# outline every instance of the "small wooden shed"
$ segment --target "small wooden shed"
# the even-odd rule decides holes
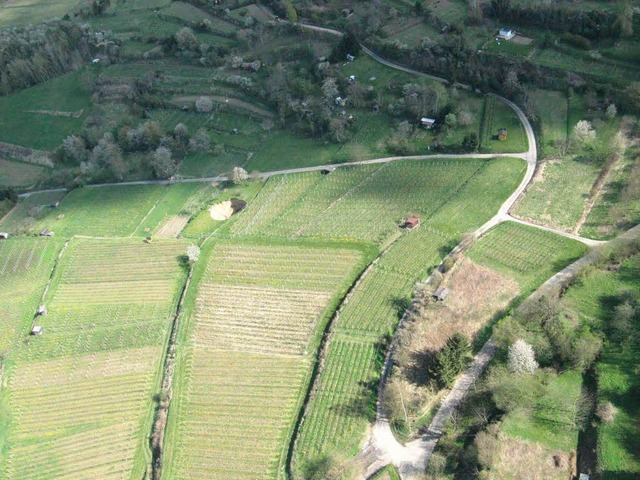
[[[420,218],[417,216],[413,216],[406,219],[402,226],[406,229],[408,230],[412,230],[416,228],[420,225]]]
[[[5,240],[9,238],[9,234],[5,232],[0,232],[0,240]]]
[[[43,331],[43,327],[36,325],[34,326],[33,326],[30,332],[30,334],[34,336],[38,336],[42,335]]]
[[[54,232],[50,230],[47,227],[40,232],[40,236],[45,237],[52,237],[54,236]]]
[[[39,316],[41,316],[47,314],[47,309],[45,305],[41,305],[38,307],[37,314]]]
[[[433,293],[433,298],[441,302],[445,300],[449,294],[450,293],[449,289],[448,289],[444,287],[440,287]]]
[[[353,62],[355,60],[355,56],[349,53],[346,56],[346,58],[349,62]]]
[[[507,129],[500,129],[498,132],[498,139],[501,141],[505,141],[507,138],[508,133]]]

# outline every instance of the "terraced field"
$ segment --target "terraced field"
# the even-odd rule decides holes
[[[243,479],[276,478],[283,474],[289,436],[309,378],[315,352],[328,317],[358,271],[364,267],[365,259],[361,250],[338,245],[298,244],[285,246],[219,241],[209,249],[209,261],[193,276],[200,279],[197,294],[193,299],[178,354],[176,386],[169,416],[168,444],[163,473],[163,478]]]
[[[7,399],[2,414],[9,422],[5,454],[0,462],[0,477],[9,479],[128,478],[141,476],[148,465],[147,443],[153,404],[152,397],[156,388],[165,342],[181,281],[185,277],[177,257],[186,251],[186,245],[177,241],[156,242],[152,245],[130,240],[76,240],[71,241],[63,254],[45,302],[49,313],[36,319],[45,334],[20,344],[5,372],[8,383]]]

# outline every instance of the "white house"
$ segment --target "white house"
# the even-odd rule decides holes
[[[435,119],[431,118],[424,117],[422,118],[421,119],[421,126],[427,129],[431,129],[434,125],[436,121]]]
[[[496,38],[499,40],[509,40],[513,38],[516,34],[514,30],[506,28],[501,28]]]

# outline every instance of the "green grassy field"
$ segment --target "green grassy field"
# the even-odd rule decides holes
[[[0,28],[16,27],[33,24],[37,24],[55,17],[61,18],[81,2],[78,0],[19,0],[0,4]]]
[[[468,256],[476,263],[490,267],[513,278],[520,284],[523,298],[524,298],[555,273],[582,256],[586,251],[586,247],[580,243],[540,229],[511,222],[501,224],[488,232],[469,250]]]
[[[530,98],[534,104],[538,120],[541,126],[541,139],[542,155],[549,156],[556,154],[558,150],[557,145],[567,141],[567,133],[568,124],[567,120],[568,112],[568,101],[566,97],[562,92],[538,89],[529,92]]]
[[[600,356],[596,363],[597,385],[597,402],[611,402],[618,411],[611,423],[599,422],[597,428],[599,476],[606,480],[623,480],[637,477],[640,473],[640,428],[636,419],[640,413],[637,401],[638,382],[637,367],[640,352],[637,347],[637,342],[620,342],[611,339],[605,342]],[[581,322],[594,329],[610,331],[613,314],[613,309],[619,298],[624,292],[637,292],[639,281],[640,257],[636,256],[623,262],[619,271],[597,270],[584,277],[580,283],[570,288],[565,296],[565,302],[579,314]],[[632,328],[638,327],[636,318]]]
[[[47,203],[43,203],[39,196],[28,197],[23,207],[19,202],[18,208],[26,210],[30,216],[20,219],[17,215],[8,217],[0,223],[5,229],[24,229],[31,233],[37,233],[46,227],[59,236],[81,235],[101,237],[124,236],[132,235],[167,187],[157,186],[120,186],[122,187],[82,188],[73,190],[62,199],[58,208],[50,208]],[[35,204],[44,205],[32,212],[27,205]]]
[[[9,233],[28,233],[35,230],[35,223],[37,218],[43,215],[51,206],[65,197],[65,192],[48,192],[35,194],[20,199],[17,205],[5,216],[0,221],[0,229]]]
[[[43,150],[50,150],[60,145],[63,139],[70,134],[79,130],[87,116],[91,107],[91,95],[85,70],[67,74],[8,96],[0,97],[0,141]],[[72,118],[29,112],[34,110],[45,110],[69,112],[78,112],[83,111],[79,118]],[[34,130],[40,134],[34,135]]]
[[[44,335],[20,342],[4,369],[8,389],[3,415],[9,422],[2,473],[3,478],[116,478],[140,476],[146,470],[149,457],[147,442],[153,408],[152,398],[159,381],[158,376],[171,317],[177,300],[178,286],[185,278],[177,257],[186,251],[186,244],[175,241],[144,244],[138,240],[113,240],[107,241],[73,240],[64,252],[45,301],[49,313],[36,320],[44,329]]]
[[[163,472],[164,478],[280,478],[283,473],[289,437],[309,379],[311,366],[326,322],[358,271],[365,267],[362,251],[337,244],[292,244],[282,246],[231,241],[218,241],[209,248],[196,276],[200,275],[197,292],[190,301],[178,353],[176,400],[170,413],[169,449]]]
[[[569,231],[575,227],[583,212],[588,195],[600,171],[601,165],[593,163],[581,156],[567,156],[556,160],[551,160],[541,164],[536,178],[516,205],[514,212],[520,217]]]
[[[538,443],[551,450],[556,451],[568,452],[575,448],[578,440],[578,428],[574,425],[575,407],[581,392],[582,376],[578,371],[568,371],[557,376],[546,386],[544,394],[539,398],[532,412],[517,412],[507,415],[501,426],[501,430],[509,436]]]
[[[625,156],[610,173],[603,187],[602,193],[588,215],[586,221],[580,230],[580,234],[590,238],[609,239],[640,223],[640,199],[636,193],[637,189],[634,181],[640,170],[640,165],[637,161],[637,147],[629,149]]]
[[[50,169],[35,165],[17,161],[13,161],[0,159],[0,186],[23,187],[30,187],[47,178],[48,174],[50,173]]]
[[[514,111],[494,97],[487,96],[485,102],[480,138],[480,151],[490,153],[514,153],[525,152],[528,147],[524,129],[520,121]],[[508,132],[506,140],[502,141],[497,139],[498,131],[505,128]]]

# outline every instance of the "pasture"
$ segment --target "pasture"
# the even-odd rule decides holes
[[[599,173],[601,165],[591,162],[583,156],[569,155],[556,160],[552,159],[541,162],[533,182],[528,187],[525,194],[517,202],[514,213],[520,217],[567,231],[571,231],[577,224],[582,214],[588,195]]]
[[[31,187],[46,179],[51,170],[47,168],[23,162],[1,159],[0,157],[0,185],[15,187]]]
[[[8,386],[3,415],[10,421],[6,439],[2,476],[7,479],[84,478],[118,478],[139,476],[146,470],[149,456],[147,444],[153,406],[152,397],[158,387],[158,377],[168,330],[184,273],[177,258],[186,251],[186,245],[176,241],[157,242],[149,246],[137,240],[119,240],[101,241],[76,239],[71,241],[62,256],[50,289],[44,300],[49,312],[36,320],[44,329],[44,334],[21,343],[12,355],[12,361],[4,373]]]
[[[91,108],[89,81],[92,75],[84,69],[58,77],[25,90],[22,90],[8,96],[0,97],[0,141],[27,147],[44,150],[52,150],[60,145],[63,139],[70,134],[79,131]],[[45,110],[82,113],[78,118],[67,117],[32,112],[36,110]],[[35,130],[38,134],[34,135]]]
[[[178,353],[175,402],[171,406],[167,453],[163,474],[165,478],[206,478],[235,479],[276,478],[282,475],[286,453],[293,425],[308,383],[316,350],[327,321],[356,274],[364,267],[367,255],[352,246],[327,243],[299,243],[286,245],[223,241],[219,240],[207,247],[208,257],[199,266],[194,278],[198,279],[197,293],[189,300]]]
[[[586,253],[586,247],[579,242],[545,231],[532,227],[511,222],[506,222],[495,227],[484,235],[468,252],[468,257],[476,263],[492,268],[516,280],[520,286],[521,291],[524,298],[555,273],[579,258]]]
[[[535,110],[540,126],[539,144],[541,143],[542,150],[541,154],[544,156],[550,156],[556,154],[559,146],[568,140],[568,100],[562,92],[538,89],[529,92],[530,99],[535,106]]]
[[[502,102],[491,96],[486,96],[481,127],[480,142],[480,151],[488,153],[514,153],[525,152],[528,147],[524,128],[514,111]],[[506,140],[502,141],[498,139],[498,132],[503,129],[507,129],[507,136]]]

